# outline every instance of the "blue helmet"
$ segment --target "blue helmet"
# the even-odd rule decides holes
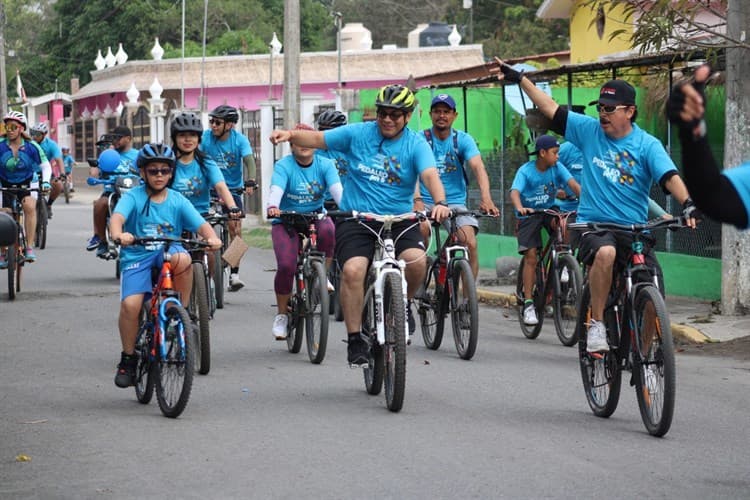
[[[173,170],[175,166],[175,153],[168,145],[160,143],[151,143],[143,146],[139,152],[136,163],[139,168],[143,168],[147,165],[153,162],[163,162],[168,164]]]
[[[120,164],[121,160],[120,154],[116,150],[112,149],[106,149],[99,155],[98,160],[98,167],[102,172],[107,173],[114,173]]]

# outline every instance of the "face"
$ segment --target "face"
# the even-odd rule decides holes
[[[6,120],[4,123],[6,132],[8,139],[12,140],[16,139],[20,136],[24,129],[22,124],[14,120]]]
[[[221,119],[216,117],[210,117],[209,121],[209,125],[211,129],[212,133],[215,137],[220,138],[230,130],[232,124]]]
[[[449,107],[448,105],[440,103],[433,106],[430,112],[430,116],[434,127],[438,130],[451,128],[457,116],[457,112]]]
[[[44,134],[39,133],[36,133],[32,134],[32,137],[35,142],[40,143],[44,140]]]
[[[635,112],[636,106],[619,104],[617,105],[609,105],[599,104],[597,107],[599,114],[599,119],[601,128],[609,137],[618,138],[625,136],[632,130],[631,118]]]
[[[309,148],[298,146],[292,144],[290,147],[291,151],[294,156],[296,161],[303,165],[307,165],[311,164],[316,150],[313,148]]]
[[[554,147],[544,150],[540,150],[538,153],[538,157],[542,162],[545,167],[550,167],[554,165],[558,161],[559,157],[559,147]]]
[[[170,165],[164,162],[152,162],[144,166],[141,173],[147,184],[147,185],[156,190],[160,190],[166,187],[172,176],[172,169]]]
[[[377,120],[381,135],[389,139],[397,137],[403,130],[407,123],[412,113],[406,113],[402,110],[391,108],[382,107],[377,109]]]
[[[130,136],[120,136],[112,140],[112,144],[114,148],[120,152],[128,150],[130,146],[132,139]]]
[[[199,135],[195,132],[180,132],[176,135],[175,140],[177,147],[181,152],[188,153],[195,151],[199,144]]]

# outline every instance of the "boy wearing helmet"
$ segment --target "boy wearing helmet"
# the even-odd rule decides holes
[[[49,129],[47,123],[43,122],[31,127],[30,132],[33,140],[41,147],[50,163],[52,169],[51,188],[47,202],[48,206],[48,217],[52,219],[52,205],[62,191],[62,184],[59,179],[64,167],[62,153],[57,143],[48,136]]]
[[[175,168],[175,155],[171,148],[163,144],[146,144],[138,154],[137,163],[144,184],[126,192],[118,202],[110,221],[110,230],[113,240],[119,240],[121,245],[121,303],[118,323],[122,346],[121,359],[116,372],[115,383],[118,387],[128,387],[134,384],[137,356],[134,351],[138,327],[138,317],[146,294],[152,290],[151,269],[161,267],[163,256],[161,245],[133,246],[136,237],[162,236],[179,238],[184,230],[195,232],[215,249],[221,248],[221,243],[212,228],[185,197],[178,192],[168,188]],[[179,292],[183,302],[188,304],[192,286],[191,257],[184,248],[174,244],[171,249],[170,259],[175,289]]]
[[[345,187],[340,205],[342,209],[381,214],[397,214],[411,211],[414,188],[419,178],[436,202],[432,216],[440,223],[450,214],[431,148],[420,134],[407,128],[415,105],[415,97],[409,89],[401,85],[387,85],[378,92],[376,100],[377,121],[352,124],[325,131],[274,130],[269,138],[273,144],[288,141],[298,146],[335,150],[345,154],[350,166]],[[348,337],[348,360],[351,365],[363,365],[367,363],[369,349],[366,341],[361,338],[361,317],[365,276],[375,248],[375,235],[355,221],[340,221],[336,228],[336,257],[342,268],[340,295]],[[394,236],[399,235],[396,246],[397,257],[407,262],[405,273],[408,286],[407,295],[412,298],[425,274],[424,245],[419,228],[407,223],[394,225]]]
[[[244,182],[248,180],[254,180],[256,175],[256,167],[252,149],[248,139],[234,128],[235,124],[239,121],[239,114],[236,108],[226,105],[220,105],[209,113],[209,119],[210,129],[203,132],[200,148],[217,163],[230,190],[242,190],[249,195],[253,193],[253,188],[245,187]],[[230,271],[229,291],[237,291],[245,285],[239,277],[239,267],[233,267]],[[234,220],[229,222],[229,231],[231,240],[241,235],[241,221]],[[238,194],[233,194],[236,205],[243,211],[242,196]]]

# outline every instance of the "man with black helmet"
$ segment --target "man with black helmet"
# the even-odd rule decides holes
[[[330,130],[347,124],[347,117],[343,112],[333,109],[327,109],[318,115],[317,124],[317,129],[320,131]],[[335,164],[343,187],[348,168],[348,162],[344,153],[328,149],[330,150],[315,150],[316,156],[331,159]],[[336,205],[332,198],[330,192],[325,202],[326,209],[330,210],[335,209]]]

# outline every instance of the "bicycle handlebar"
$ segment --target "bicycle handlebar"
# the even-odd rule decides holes
[[[331,217],[355,220],[364,221],[387,222],[393,223],[409,221],[419,221],[427,219],[427,214],[424,212],[407,212],[402,214],[388,215],[384,215],[366,212],[353,211],[330,211],[325,214]]]
[[[11,193],[30,192],[40,192],[41,190],[40,188],[22,187],[0,187],[0,191],[3,191]]]
[[[640,233],[655,229],[678,229],[687,227],[686,219],[681,216],[670,219],[663,219],[661,218],[648,221],[644,224],[622,224],[607,222],[578,222],[569,224],[567,228],[572,229],[582,230],[589,229],[595,231],[614,231],[630,233]]]
[[[174,243],[178,243],[187,247],[204,248],[210,247],[209,243],[205,241],[191,238],[178,238],[162,236],[146,236],[144,237],[135,237],[133,244],[144,246],[151,243],[165,243],[169,244]],[[119,238],[115,239],[115,243],[121,244]]]

